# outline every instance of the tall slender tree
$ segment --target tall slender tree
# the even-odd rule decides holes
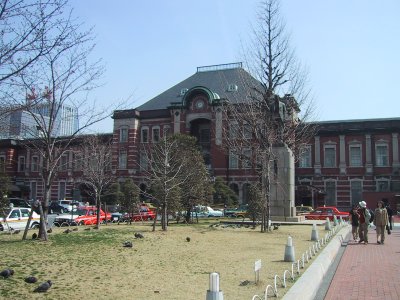
[[[100,228],[100,217],[101,201],[103,193],[112,182],[114,178],[111,171],[111,147],[112,139],[107,135],[87,135],[80,137],[81,146],[79,150],[78,149],[80,155],[75,156],[80,158],[75,162],[84,166],[82,173],[82,177],[77,180],[84,184],[88,187],[87,192],[94,198],[97,209],[97,228]]]
[[[296,154],[303,143],[307,142],[312,133],[310,124],[305,122],[311,115],[313,106],[310,96],[310,91],[307,87],[307,74],[296,58],[294,51],[290,48],[289,37],[285,30],[285,24],[281,16],[279,0],[266,0],[261,4],[257,22],[254,28],[252,41],[244,52],[245,61],[249,70],[258,81],[242,81],[248,92],[247,98],[228,102],[224,109],[226,124],[225,122],[226,151],[238,157],[246,167],[253,167],[259,175],[261,186],[261,194],[264,204],[262,208],[262,221],[261,232],[267,231],[270,218],[271,180],[273,176],[277,158],[275,151],[275,146],[286,146]],[[304,107],[303,116],[299,115],[301,106]]]

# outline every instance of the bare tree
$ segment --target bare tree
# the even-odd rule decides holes
[[[52,30],[57,29],[59,20],[67,4],[67,0],[35,0],[31,1],[11,0],[1,0],[0,5],[0,104],[2,108],[0,112],[0,116],[8,111],[20,108],[20,106],[26,104],[16,99],[14,85],[16,77],[25,72],[62,42],[63,35],[49,35]]]
[[[296,154],[301,144],[307,142],[311,133],[309,124],[305,122],[310,115],[313,107],[310,98],[310,92],[307,88],[307,74],[296,59],[293,51],[290,47],[289,38],[285,31],[285,25],[280,13],[278,0],[266,0],[260,8],[258,22],[253,34],[252,42],[245,51],[245,57],[249,70],[258,81],[247,78],[243,80],[243,84],[248,92],[246,99],[230,99],[225,108],[225,132],[227,151],[242,161],[242,165],[246,168],[253,168],[260,178],[261,188],[261,196],[264,202],[261,215],[262,222],[261,231],[267,231],[270,218],[271,181],[276,170],[276,159],[275,146],[286,146]],[[305,111],[300,119],[300,105],[306,106]]]
[[[172,209],[177,209],[183,206],[187,207],[205,196],[207,189],[203,179],[209,182],[206,169],[200,153],[193,138],[185,135],[178,134],[171,136],[164,135],[160,142],[147,149],[143,148],[141,152],[146,155],[146,163],[148,167],[140,166],[142,170],[147,170],[153,196],[158,201],[159,207],[157,211],[161,210],[161,222],[162,230],[166,231],[168,222],[168,212]]]
[[[80,155],[75,156],[82,158],[75,162],[84,166],[82,173],[82,177],[77,180],[89,187],[88,192],[95,200],[97,211],[97,228],[100,228],[100,220],[101,198],[106,188],[111,184],[114,179],[111,170],[111,149],[112,137],[105,135],[89,135],[80,137],[81,146],[79,150]]]
[[[21,72],[14,82],[14,88],[19,90],[19,95],[29,103],[24,110],[33,125],[25,129],[32,138],[24,141],[27,147],[40,154],[42,162],[41,172],[44,188],[44,197],[43,201],[44,213],[41,217],[40,230],[40,238],[47,241],[46,227],[45,222],[50,196],[51,187],[56,177],[61,158],[70,148],[72,142],[82,133],[92,125],[110,116],[112,111],[111,107],[101,108],[87,98],[90,91],[97,87],[104,70],[100,60],[91,62],[90,58],[94,45],[94,39],[92,30],[80,31],[81,24],[75,21],[70,14],[64,14],[57,20],[57,24],[45,36],[44,40],[52,40],[56,38],[60,41],[44,55],[33,65]],[[63,128],[67,128],[68,123],[68,132],[62,132]]]

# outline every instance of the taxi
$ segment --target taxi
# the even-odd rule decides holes
[[[24,230],[26,226],[29,216],[31,209],[24,207],[11,207],[5,210],[5,214],[0,217],[0,231],[20,230]],[[35,212],[33,212],[31,221],[30,228],[38,228],[40,221],[40,215]]]

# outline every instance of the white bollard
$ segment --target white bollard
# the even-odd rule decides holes
[[[331,225],[329,217],[327,217],[326,220],[325,226],[325,230],[329,231],[330,229],[331,231]]]
[[[341,219],[339,219],[340,225],[342,225],[344,224],[343,216],[338,217]]]
[[[313,223],[311,235],[311,241],[317,241],[319,239],[318,234],[317,227],[316,229],[316,225],[317,224]]]
[[[292,238],[293,237],[289,236],[287,241],[287,245],[285,246],[284,261],[287,262],[294,262],[295,260],[294,248]]]
[[[337,216],[335,215],[334,214],[333,219],[334,226],[337,226],[338,224]]]
[[[219,288],[219,274],[214,272],[215,273],[210,273],[209,280],[209,290],[207,290],[206,299],[207,300],[223,300],[223,293]]]

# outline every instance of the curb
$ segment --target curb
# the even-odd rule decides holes
[[[351,231],[351,226],[346,226],[340,230],[324,249],[301,276],[296,282],[282,298],[284,300],[301,300],[314,299],[326,273],[333,262],[342,245],[342,241]],[[341,235],[342,239],[338,237]]]

